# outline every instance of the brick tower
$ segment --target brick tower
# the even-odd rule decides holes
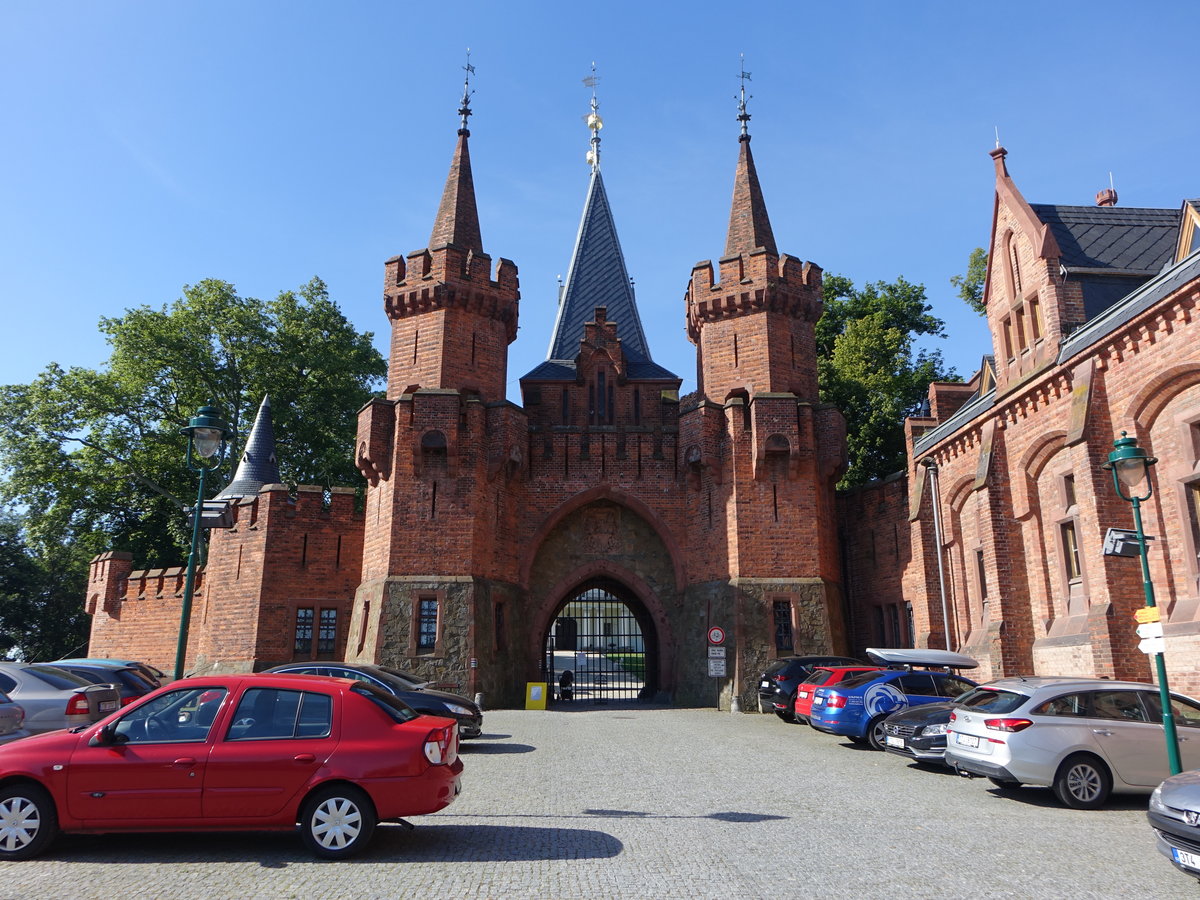
[[[821,268],[777,251],[753,157],[743,88],[740,110],[741,133],[726,247],[717,272],[708,261],[695,265],[686,294],[687,332],[697,351],[698,399],[681,424],[689,482],[688,533],[695,592],[707,591],[709,610],[722,609],[716,623],[735,630],[739,647],[738,678],[742,684],[762,669],[764,654],[821,652],[845,648],[833,489],[845,465],[845,425],[837,409],[819,404],[814,329],[822,310]]]
[[[362,582],[357,591],[346,651],[347,659],[371,662],[427,655],[431,670],[443,675],[447,659],[463,666],[474,653],[474,606],[478,598],[473,579],[495,576],[494,536],[506,505],[487,469],[501,450],[524,445],[511,439],[512,408],[505,401],[507,347],[516,337],[519,293],[517,270],[513,262],[501,258],[494,267],[483,249],[468,150],[469,84],[464,90],[458,139],[428,247],[385,262],[384,307],[392,328],[387,398],[370,402],[360,413],[355,462],[368,481]]]

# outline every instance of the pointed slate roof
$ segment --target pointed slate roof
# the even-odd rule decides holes
[[[276,455],[276,450],[269,396],[265,396],[258,411],[254,424],[248,437],[240,463],[232,481],[215,499],[237,499],[256,495],[263,485],[279,483],[280,478]]]
[[[777,255],[776,245],[750,147],[750,136],[744,133],[739,140],[739,156],[736,170],[732,204],[724,256],[730,257],[762,247]]]
[[[483,250],[471,168],[468,144],[469,132],[464,128],[459,131],[459,136],[429,243],[430,248],[450,244],[482,255]]]
[[[597,167],[592,173],[586,202],[546,360],[575,360],[586,323],[593,321],[596,307],[606,307],[608,320],[617,324],[623,350],[627,359],[633,362],[650,361],[650,355],[600,172]]]

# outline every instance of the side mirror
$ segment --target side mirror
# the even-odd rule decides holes
[[[127,742],[126,736],[122,734],[118,734],[115,729],[116,722],[107,724],[96,732],[89,741],[89,746],[93,747],[100,746],[114,746],[123,744]]]

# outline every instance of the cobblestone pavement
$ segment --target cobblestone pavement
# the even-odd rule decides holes
[[[49,898],[529,898],[1002,897],[1196,898],[1200,889],[1155,852],[1142,797],[1118,799],[1107,809],[1090,812],[1062,809],[1046,790],[1025,789],[1004,797],[986,783],[913,767],[897,756],[863,750],[803,726],[786,725],[773,716],[697,710],[588,707],[568,712],[487,711],[484,738],[464,744],[464,793],[447,811],[415,820],[415,831],[382,825],[364,856],[342,863],[314,862],[294,835],[65,836],[41,859],[0,865],[0,897],[45,900]]]

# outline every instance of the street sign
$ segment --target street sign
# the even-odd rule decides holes
[[[1156,607],[1142,607],[1135,611],[1135,620],[1140,623],[1148,623],[1159,622],[1161,618],[1160,608]]]
[[[1150,622],[1139,625],[1136,629],[1138,637],[1145,639],[1148,638],[1163,638],[1163,626],[1161,622]]]
[[[1165,639],[1160,636],[1145,638],[1139,643],[1138,648],[1140,651],[1149,655],[1165,653]]]
[[[708,659],[726,659],[726,648],[722,646],[710,646],[708,649]]]
[[[723,678],[727,676],[726,659],[708,659],[708,673],[710,677],[716,677]]]
[[[708,642],[713,645],[718,645],[723,644],[725,637],[725,632],[720,626],[713,626],[708,631]]]

